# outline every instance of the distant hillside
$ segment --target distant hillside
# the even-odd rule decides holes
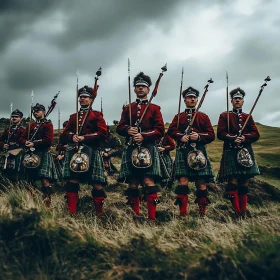
[[[280,128],[268,126],[257,123],[258,128],[261,136],[259,140],[253,144],[255,154],[262,174],[259,178],[264,180],[280,188],[280,181],[279,183],[280,175],[280,145],[279,140],[280,132]],[[222,150],[222,146],[223,142],[217,139],[207,147],[208,151],[216,175],[218,170],[221,157]],[[9,125],[9,119],[1,118],[0,121],[0,133]],[[58,135],[58,130],[55,130],[55,144],[57,143]],[[116,125],[111,125],[111,130],[114,134],[116,130]],[[169,123],[166,123],[164,127],[169,128]],[[124,142],[124,137],[120,137],[123,144]],[[173,158],[175,156],[175,152],[173,150],[172,154]],[[216,126],[214,126],[215,134],[216,132]]]

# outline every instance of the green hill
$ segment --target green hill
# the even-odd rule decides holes
[[[75,217],[70,216],[66,206],[63,189],[57,184],[50,209],[46,209],[42,200],[42,194],[38,189],[31,194],[26,183],[7,184],[7,189],[0,189],[0,279],[121,279],[130,280],[153,279],[171,279],[188,280],[203,279],[211,280],[222,279],[279,279],[280,245],[280,191],[272,185],[279,186],[279,150],[278,137],[280,128],[258,125],[262,138],[253,146],[262,172],[261,180],[256,179],[250,180],[250,189],[248,211],[248,218],[244,220],[237,220],[229,202],[225,199],[222,186],[209,187],[211,204],[207,208],[207,216],[203,219],[198,218],[198,208],[195,202],[195,185],[190,184],[191,192],[189,196],[189,217],[178,217],[178,206],[174,205],[175,196],[174,192],[175,184],[172,190],[162,190],[159,194],[161,203],[157,207],[157,223],[146,220],[147,210],[145,203],[141,203],[141,218],[135,219],[123,193],[127,186],[115,182],[105,187],[108,197],[105,202],[103,216],[97,219],[92,210],[91,186],[81,185],[78,213]],[[215,171],[217,171],[222,151],[222,142],[217,140],[207,146]]]

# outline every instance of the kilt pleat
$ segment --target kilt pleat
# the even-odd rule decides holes
[[[70,163],[72,156],[76,153],[76,149],[68,150],[66,150],[65,155],[65,159],[63,163],[63,178],[66,180],[73,179],[77,179],[81,182],[86,183],[92,183],[94,182],[103,184],[107,183],[104,174],[104,170],[105,172],[103,161],[99,151],[97,148],[84,145],[86,152],[88,155],[90,159],[90,166],[88,171],[86,172],[80,173],[76,173],[70,170]]]
[[[42,152],[36,152],[36,153],[40,158],[41,163],[40,163],[39,167],[35,168],[25,168],[25,172],[27,179],[36,179],[45,178],[51,180],[57,180],[58,178],[57,169],[56,171],[55,165],[52,154],[48,151],[44,151]]]
[[[166,183],[171,183],[173,179],[172,177],[173,161],[170,155],[170,153],[168,150],[167,152],[163,152],[162,155],[163,158],[169,175],[169,178],[163,179],[161,183],[162,186],[168,184]]]
[[[166,165],[166,167],[170,176],[171,176],[173,164],[173,161],[171,157],[169,152],[164,152],[162,155],[165,163]]]
[[[3,176],[8,178],[11,179],[16,179],[21,180],[19,179],[24,179],[24,171],[21,165],[22,158],[23,154],[21,150],[16,156],[10,154],[7,159],[7,162],[6,169],[4,169],[5,161],[6,157],[2,155],[0,157],[0,167]]]
[[[223,152],[222,158],[220,163],[220,167],[217,178],[217,182],[225,182],[230,177],[237,177],[237,178],[241,176],[249,178],[251,178],[255,176],[260,174],[260,173],[255,157],[253,150],[251,145],[246,145],[246,147],[251,155],[254,162],[253,166],[249,168],[241,166],[237,161],[237,155],[238,149],[224,149]]]
[[[150,151],[152,159],[152,165],[148,168],[137,168],[132,165],[131,155],[133,150],[136,146],[126,146],[124,149],[122,157],[122,161],[120,170],[119,179],[118,177],[119,182],[125,182],[127,183],[130,178],[136,178],[143,179],[143,177],[148,176],[153,177],[156,181],[160,181],[163,179],[168,178],[168,175],[164,169],[161,165],[159,155],[159,153],[155,145],[151,144],[144,144],[146,145],[141,145],[146,148]]]
[[[58,176],[58,180],[62,180],[63,178],[63,172],[62,174],[63,167],[63,163],[64,159],[63,159],[59,161],[58,159],[54,158],[53,159],[54,163],[54,167],[56,170],[56,172]]]
[[[188,177],[190,181],[194,181],[199,178],[204,177],[202,178],[206,180],[206,182],[212,181],[214,177],[213,169],[206,150],[206,146],[205,145],[197,144],[196,148],[199,150],[203,153],[207,160],[207,164],[205,168],[201,170],[194,170],[189,167],[187,163],[187,156],[189,152],[193,150],[188,144],[185,148],[180,146],[176,149],[175,165],[174,172],[174,176],[177,180],[178,179],[183,176]]]

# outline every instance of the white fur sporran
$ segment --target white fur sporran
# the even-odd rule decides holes
[[[139,145],[137,148],[133,149],[131,156],[132,165],[137,168],[149,168],[152,164],[152,159],[150,151],[146,148]]]

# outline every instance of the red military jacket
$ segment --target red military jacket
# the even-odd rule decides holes
[[[84,136],[84,140],[83,143],[90,146],[94,146],[98,145],[99,141],[105,139],[107,135],[107,126],[102,113],[98,111],[90,110],[85,121],[84,120],[86,115],[87,109],[82,110],[82,107],[78,113],[78,118],[79,136]],[[61,135],[61,144],[73,143],[72,139],[75,133],[76,135],[76,113],[70,116],[68,123],[65,129]]]
[[[25,128],[22,126],[21,125],[19,126],[12,125],[10,131],[10,138],[9,135],[9,128],[8,128],[1,134],[0,139],[0,149],[4,149],[3,148],[4,145],[7,141],[9,137],[9,143],[14,143],[16,144],[12,145],[14,148],[18,148],[19,146],[19,141],[22,136],[25,132]],[[10,148],[12,148],[11,146]]]
[[[165,151],[171,151],[175,149],[175,143],[173,139],[167,134],[165,134],[162,138],[158,139],[157,139],[156,143],[159,144],[161,144],[162,147],[165,148]],[[163,137],[163,142],[162,140]]]
[[[205,144],[211,143],[215,138],[215,136],[213,128],[209,118],[206,114],[202,112],[198,112],[195,119],[192,129],[194,132],[198,133],[199,137],[198,142]],[[186,109],[185,112],[180,113],[179,127],[177,129],[178,118],[178,114],[175,115],[170,125],[168,130],[168,134],[174,139],[180,142],[180,139],[185,135],[184,132],[188,126],[195,112],[195,109]]]
[[[50,148],[53,142],[54,138],[54,133],[52,121],[44,119],[41,119],[31,124],[30,132],[30,136],[28,140],[28,127],[27,127],[25,132],[22,136],[20,140],[21,145],[24,146],[26,141],[31,140],[34,144],[34,148],[41,150],[44,150]]]
[[[239,133],[248,116],[249,115],[245,113],[240,110],[242,109],[238,110],[232,109],[234,110],[229,112],[229,120],[230,130],[228,133],[227,116],[227,112],[224,112],[220,115],[218,123],[217,131],[217,135],[218,139],[224,141],[224,147],[230,147],[230,143],[234,142],[234,141]],[[249,144],[254,142],[258,140],[260,136],[256,125],[252,117],[253,116],[251,116],[243,131],[242,135],[246,136],[245,137],[245,143]]]
[[[164,134],[165,129],[163,120],[162,115],[160,110],[160,106],[151,103],[148,108],[142,121],[140,125],[141,131],[140,132],[144,139],[143,143],[148,142],[153,142],[158,139],[162,137]],[[129,105],[126,105],[123,109],[122,116],[121,114],[121,119],[116,129],[117,133],[122,136],[125,136],[128,143],[130,136],[127,131],[130,126],[129,111]],[[147,105],[148,100],[141,101],[137,99],[136,102],[131,103],[132,126],[135,126],[136,122],[140,119]]]

